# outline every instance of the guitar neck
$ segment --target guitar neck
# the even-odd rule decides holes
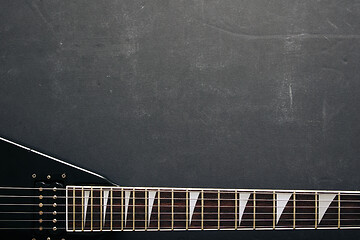
[[[165,188],[138,188],[75,186],[67,186],[66,193],[66,228],[67,232],[90,231],[161,231],[184,230],[214,230],[299,229],[333,229],[360,228],[360,192],[350,191],[309,191],[271,190],[199,189]]]

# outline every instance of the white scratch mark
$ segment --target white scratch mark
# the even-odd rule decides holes
[[[54,37],[57,38],[56,33],[53,26],[51,22],[47,20],[47,19],[42,12],[37,4],[33,1],[32,0],[30,4],[29,2],[30,7],[40,18],[43,22],[48,28]]]
[[[327,107],[326,98],[324,98],[323,101],[322,111],[323,123],[322,131],[325,132],[326,128],[327,121],[326,117],[327,119],[327,112],[326,105]]]
[[[293,100],[292,87],[290,83],[289,86],[289,90],[290,104],[290,105],[291,110],[293,106]]]
[[[336,29],[338,29],[338,27],[328,19],[327,20],[327,21],[330,25]]]

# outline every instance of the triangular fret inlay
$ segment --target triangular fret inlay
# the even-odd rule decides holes
[[[319,199],[318,210],[319,215],[318,219],[318,223],[320,223],[326,212],[332,202],[336,196],[336,194],[320,194],[318,195]]]
[[[192,191],[190,192],[189,207],[189,225],[191,225],[192,218],[195,207],[200,193],[199,191]]]
[[[246,206],[251,193],[240,193],[239,196],[239,225],[241,225],[242,215],[243,217],[244,211]]]
[[[287,204],[289,200],[292,195],[292,193],[277,193],[276,196],[277,194],[276,204],[277,202],[276,209],[276,215],[277,219],[276,224],[278,223],[283,212],[285,207]]]

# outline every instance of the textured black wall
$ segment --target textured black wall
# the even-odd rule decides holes
[[[360,92],[360,1],[321,0],[277,1],[253,0],[192,1],[80,0],[75,1],[3,0],[0,6],[0,135],[102,174],[123,186],[173,186],[196,187],[319,189],[359,190]],[[235,238],[258,239],[265,237],[281,239],[294,238],[300,239],[316,237],[320,239],[359,238],[360,233],[349,231],[301,231],[297,232],[248,232],[156,234],[125,234],[124,239],[138,238],[163,239],[173,236],[179,239],[218,238]]]

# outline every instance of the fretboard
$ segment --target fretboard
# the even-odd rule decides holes
[[[360,228],[360,192],[350,191],[312,191],[260,190],[194,189],[168,188],[133,188],[111,187],[68,186],[66,193],[66,231],[163,231],[186,230],[215,230],[298,229],[333,229]]]

